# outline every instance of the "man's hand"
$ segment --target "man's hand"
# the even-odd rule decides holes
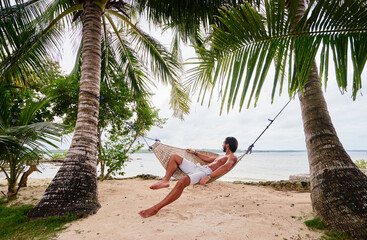
[[[204,185],[208,182],[210,178],[207,176],[203,177],[200,181],[200,185]]]

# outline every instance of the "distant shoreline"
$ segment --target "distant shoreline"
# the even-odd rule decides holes
[[[258,153],[267,152],[265,153],[274,152],[286,153],[289,152],[307,152],[307,150],[253,150],[253,153]],[[198,151],[204,151],[211,152],[220,153],[223,151],[216,149],[195,149]],[[52,153],[63,153],[68,151],[68,149],[54,149],[49,151]],[[152,153],[154,152],[147,150],[149,149],[142,149],[135,153]],[[367,150],[345,150],[348,152],[367,152]],[[247,150],[238,150],[237,153],[243,153]]]

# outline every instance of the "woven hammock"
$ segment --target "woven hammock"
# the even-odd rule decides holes
[[[151,146],[154,153],[157,158],[165,169],[167,168],[167,164],[169,159],[171,155],[175,153],[188,160],[196,164],[198,163],[201,165],[206,165],[210,163],[206,162],[205,162],[198,157],[193,154],[189,153],[184,149],[179,148],[163,144],[157,141]],[[174,171],[173,177],[178,180],[183,177],[188,176],[178,168],[175,172]],[[215,157],[219,156],[219,154],[203,151],[197,151],[198,153],[211,157]],[[248,153],[246,152],[238,158],[237,162],[231,167],[231,170],[235,167],[240,160]],[[216,176],[218,177],[211,178],[209,182],[208,183],[212,182],[221,177],[222,176]]]

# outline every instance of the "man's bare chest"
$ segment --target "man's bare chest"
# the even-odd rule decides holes
[[[223,165],[228,159],[228,157],[226,156],[220,156],[214,160],[213,164],[218,165]]]

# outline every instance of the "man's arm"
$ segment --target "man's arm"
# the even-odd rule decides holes
[[[216,158],[217,157],[210,157],[206,155],[199,153],[191,149],[189,149],[185,150],[189,153],[191,153],[195,155],[201,159],[202,160],[209,163],[213,162]]]
[[[201,186],[202,185],[204,185],[211,179],[209,178],[213,178],[221,176],[225,174],[230,171],[233,166],[237,161],[237,157],[233,156],[228,159],[225,164],[224,164],[214,171],[208,176],[203,177],[200,181]]]

